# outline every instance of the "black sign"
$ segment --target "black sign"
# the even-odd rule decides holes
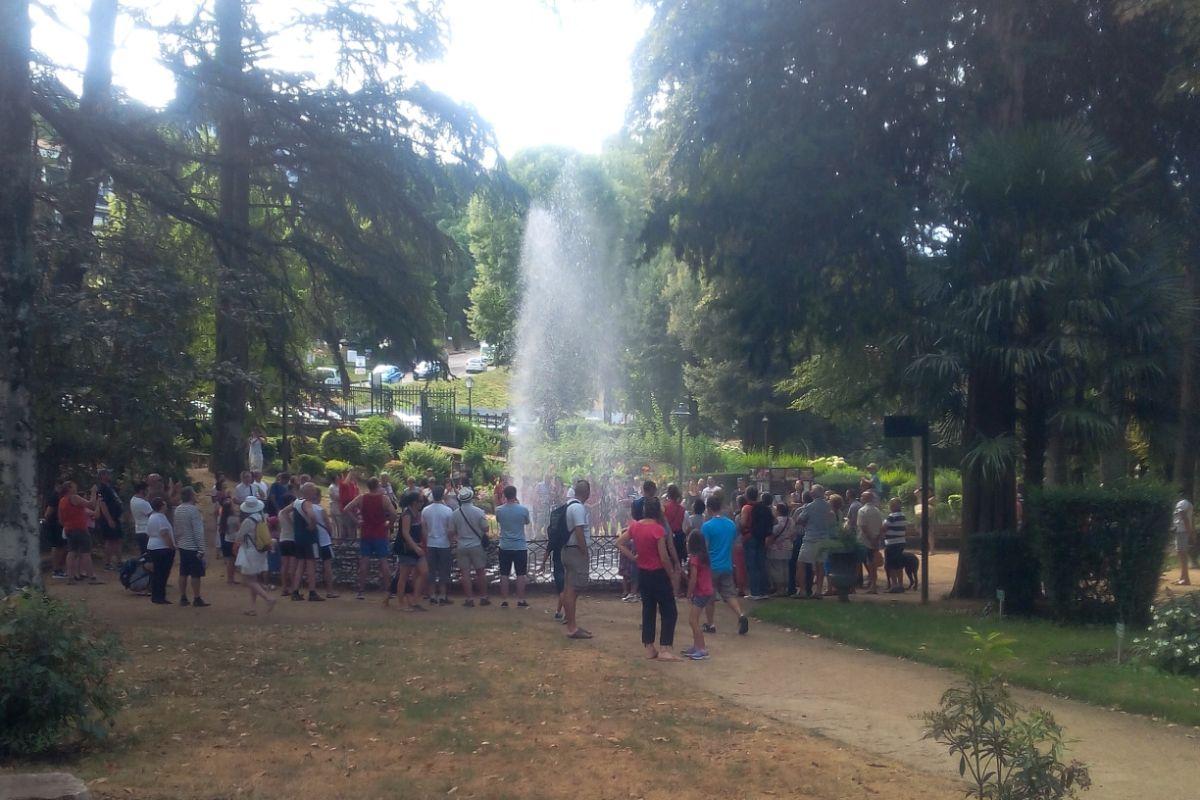
[[[884,436],[888,438],[903,438],[920,437],[926,435],[928,431],[927,424],[916,417],[910,416],[884,416]]]

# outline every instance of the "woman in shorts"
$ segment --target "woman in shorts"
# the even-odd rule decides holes
[[[277,517],[279,534],[279,551],[281,562],[281,579],[282,593],[285,597],[289,593],[296,561],[295,556],[294,510],[292,507],[296,499],[290,491],[283,497]]]
[[[401,597],[401,610],[408,612],[422,612],[428,610],[418,602],[428,571],[423,544],[421,512],[425,505],[425,496],[417,490],[405,493],[399,500],[402,510],[398,530],[393,546],[393,552],[396,557],[396,571],[391,581],[389,593],[383,602],[386,607],[393,597]],[[411,578],[411,593],[407,590]]]
[[[239,526],[239,548],[235,563],[249,592],[250,606],[244,613],[248,616],[256,615],[256,603],[260,595],[266,604],[268,613],[274,608],[277,600],[269,596],[260,581],[260,575],[268,570],[268,551],[258,551],[257,535],[259,526],[265,525],[264,504],[256,497],[250,496],[240,505],[241,519]]]

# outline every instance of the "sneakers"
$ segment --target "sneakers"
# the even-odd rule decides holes
[[[565,613],[559,611],[554,614],[554,621],[565,622]]]
[[[310,591],[307,597],[308,601],[325,601],[325,598],[320,596],[316,591]]]
[[[484,597],[479,600],[479,606],[490,606],[491,602],[488,597]]]
[[[529,608],[529,604],[525,601],[521,600],[517,602],[516,606],[519,608]]]
[[[290,593],[291,601],[301,601],[305,599],[298,590]]]
[[[697,648],[693,646],[689,646],[680,652],[680,655],[686,657],[690,657],[693,653],[697,652]]]
[[[185,596],[180,598],[179,605],[182,607],[186,607],[190,605],[189,599]]]
[[[508,608],[509,604],[507,600],[500,602],[500,607],[503,608]]]
[[[702,626],[702,632],[709,634],[716,634],[717,630],[716,626],[705,622]]]
[[[355,600],[365,600],[364,592],[360,591],[356,593]]]
[[[624,602],[629,603],[640,602],[640,597],[631,593],[624,596],[620,599]]]
[[[700,649],[702,650],[693,650],[686,654],[689,659],[694,660],[705,660],[710,657],[708,651]]]
[[[66,579],[67,577],[65,571],[61,570],[54,570],[52,573],[52,578],[57,579]]]
[[[749,627],[748,618],[745,616],[740,616],[738,622],[738,634],[743,635],[747,634]]]
[[[193,607],[208,607],[211,605],[199,597],[196,597],[192,604]]]

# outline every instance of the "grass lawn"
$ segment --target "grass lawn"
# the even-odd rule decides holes
[[[270,616],[243,617],[244,593],[212,580],[206,586],[212,609],[155,607],[113,585],[56,589],[67,597],[82,598],[93,615],[117,629],[130,657],[116,677],[126,699],[109,740],[81,753],[55,756],[53,766],[84,778],[95,798],[413,798],[671,798],[747,797],[774,794],[829,800],[886,795],[893,800],[949,800],[962,795],[952,781],[803,734],[699,691],[683,691],[673,672],[691,665],[662,665],[607,653],[594,643],[567,641],[540,598],[530,610],[452,608],[410,616],[345,597],[324,604],[285,603]],[[44,764],[9,763],[6,769],[42,769]]]
[[[507,410],[510,404],[509,391],[510,374],[508,368],[496,368],[472,376],[474,384],[471,394],[473,407],[477,409],[486,409],[503,412]],[[468,394],[465,384],[466,374],[464,373],[448,384],[456,391],[456,399],[461,407],[466,408]]]
[[[1183,724],[1200,725],[1200,680],[1168,675],[1151,668],[1127,663],[1117,666],[1115,631],[1109,626],[1064,626],[1041,620],[979,618],[975,613],[876,603],[800,602],[777,600],[757,606],[753,612],[758,618],[868,649],[954,669],[964,669],[968,664],[969,642],[962,632],[968,625],[984,633],[998,630],[1015,639],[1013,660],[1001,668],[1011,683],[1099,705],[1153,716]]]

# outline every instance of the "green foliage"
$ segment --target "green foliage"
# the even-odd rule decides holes
[[[1067,741],[1063,731],[1049,712],[1037,708],[1027,713],[1012,697],[1004,681],[994,670],[995,661],[1011,656],[1012,640],[995,633],[984,636],[968,628],[978,666],[969,675],[965,685],[951,688],[942,695],[939,709],[922,714],[925,727],[924,737],[942,743],[959,761],[958,771],[971,785],[969,796],[982,800],[1070,800],[1091,786],[1087,767],[1076,761],[1062,763]]]
[[[263,439],[262,448],[264,464],[269,464],[277,459],[280,453],[281,437],[268,436]]]
[[[496,454],[497,446],[495,440],[475,432],[466,442],[463,447],[462,460],[463,467],[469,472],[472,483],[477,486],[495,481],[503,472],[503,466],[498,462],[489,457]]]
[[[393,459],[396,454],[389,443],[385,440],[369,439],[363,443],[360,465],[366,468],[369,473],[377,472],[386,463]]]
[[[813,482],[842,495],[850,489],[857,489],[865,473],[854,470],[843,470],[826,472],[815,475]]]
[[[331,481],[351,469],[353,465],[348,462],[336,459],[330,459],[325,462],[325,475]]]
[[[414,438],[412,431],[403,423],[391,417],[383,416],[365,418],[359,422],[359,433],[365,445],[373,440],[385,442],[393,452],[397,452]]]
[[[1133,640],[1135,651],[1143,661],[1171,674],[1194,676],[1200,676],[1200,592],[1190,592],[1170,598],[1152,609],[1150,625],[1143,635]]]
[[[1032,614],[1041,591],[1039,563],[1032,543],[1028,535],[1010,532],[976,532],[967,541],[971,552],[970,565],[974,572],[974,581],[982,597],[994,598],[997,590],[1004,590],[1006,596],[1004,609],[1006,613],[1021,614]]]
[[[311,455],[320,455],[320,444],[319,440],[314,438],[301,436],[296,436],[290,438],[290,447],[292,456],[295,457],[306,454]]]
[[[306,474],[317,480],[326,473],[326,461],[317,455],[309,453],[302,453],[295,457],[292,463],[292,471],[298,474]]]
[[[112,682],[114,668],[124,654],[115,635],[102,631],[75,606],[35,592],[25,592],[0,599],[0,733],[0,754],[10,757],[36,756],[71,745],[85,738],[103,738],[119,706],[119,694]]]
[[[1103,487],[1055,487],[1030,492],[1025,505],[1026,524],[1040,558],[1047,597],[1055,617],[1065,621],[1103,621],[1120,620],[1135,626],[1147,625],[1163,564],[1174,497],[1168,486],[1141,480]]]
[[[334,459],[357,464],[362,458],[363,441],[358,433],[348,428],[340,428],[327,431],[320,437],[321,455],[327,460]]]
[[[400,452],[397,460],[401,465],[400,473],[391,473],[394,480],[401,481],[408,477],[421,478],[427,469],[431,469],[436,477],[440,480],[449,475],[451,470],[451,458],[439,448],[420,442],[409,442]]]

